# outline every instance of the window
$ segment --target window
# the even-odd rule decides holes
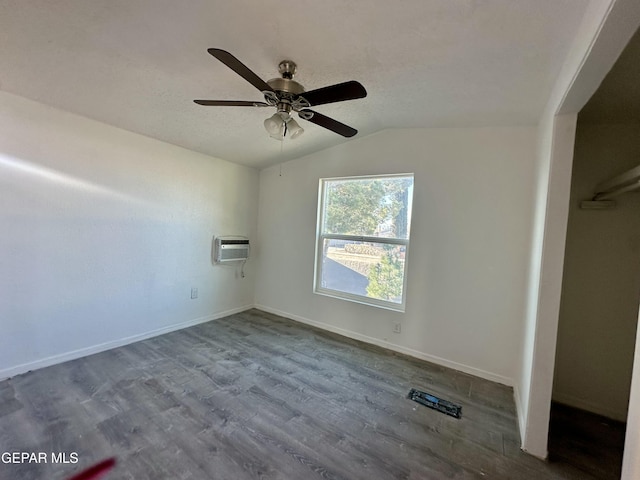
[[[404,311],[405,305],[405,284],[410,232],[410,225],[413,191],[413,174],[320,179],[314,292],[376,306]]]

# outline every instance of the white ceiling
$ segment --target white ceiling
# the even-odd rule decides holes
[[[521,125],[536,124],[588,3],[588,0],[287,0],[0,0],[0,89],[138,133],[227,160],[259,168],[292,159],[348,140],[311,123],[299,121],[306,131],[301,138],[281,144],[267,135],[261,122],[272,113],[271,109],[232,107],[204,107],[193,104],[192,99],[263,100],[259,91],[207,53],[209,47],[225,48],[265,80],[277,76],[277,62],[288,57],[299,64],[296,79],[309,90],[349,80],[359,80],[368,90],[368,98],[316,107],[317,111],[359,129],[357,138],[386,128]]]

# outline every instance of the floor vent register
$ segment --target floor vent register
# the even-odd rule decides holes
[[[407,398],[423,405],[459,419],[461,416],[462,407],[446,400],[441,399],[436,396],[423,391],[417,390],[412,388],[409,392]]]

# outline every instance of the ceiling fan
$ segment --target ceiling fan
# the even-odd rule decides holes
[[[292,112],[297,112],[300,118],[311,122],[345,137],[351,137],[357,134],[357,130],[336,120],[309,109],[309,107],[366,97],[367,93],[364,87],[358,81],[350,81],[305,92],[303,86],[293,79],[297,69],[295,62],[288,60],[284,60],[277,66],[282,78],[274,78],[265,82],[229,52],[211,47],[208,52],[259,90],[263,95],[265,101],[209,100],[193,100],[197,104],[207,106],[221,106],[276,107],[277,111],[274,115],[264,121],[265,128],[272,138],[282,140],[286,137],[294,139],[300,136],[304,131],[292,117]]]

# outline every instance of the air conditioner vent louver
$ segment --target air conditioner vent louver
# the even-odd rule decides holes
[[[249,239],[236,237],[217,237],[215,240],[215,261],[219,263],[237,261],[243,261],[249,258],[250,246]]]
[[[249,241],[246,239],[224,239],[220,241],[223,243],[221,244],[228,245],[248,245]]]

